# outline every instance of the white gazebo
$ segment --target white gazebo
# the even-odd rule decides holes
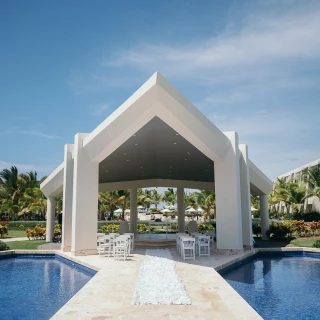
[[[67,144],[64,148],[64,160],[48,177],[41,185],[41,189],[47,198],[47,241],[51,241],[53,236],[55,205],[55,197],[63,194],[62,251],[70,251],[74,255],[84,255],[96,253],[98,191],[102,191],[130,189],[130,226],[131,232],[137,233],[137,189],[156,186],[177,188],[178,230],[184,231],[185,218],[184,195],[184,188],[215,190],[216,202],[217,246],[218,250],[240,250],[252,244],[250,193],[260,195],[260,210],[263,239],[267,237],[268,221],[268,209],[267,196],[272,189],[272,182],[248,159],[248,146],[238,143],[238,136],[236,132],[222,132],[193,105],[159,73],[156,73],[91,133],[77,133],[73,144]]]

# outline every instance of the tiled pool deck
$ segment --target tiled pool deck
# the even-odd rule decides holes
[[[258,249],[239,254],[229,255],[216,253],[210,257],[198,257],[194,260],[183,261],[177,254],[175,249],[170,249],[171,253],[176,264],[176,269],[192,301],[192,305],[131,305],[140,267],[145,253],[145,249],[137,249],[127,261],[117,261],[112,258],[102,257],[95,255],[74,257],[67,253],[56,251],[54,252],[75,262],[80,263],[98,271],[96,275],[66,304],[54,315],[52,319],[93,319],[97,320],[108,319],[185,319],[247,319],[262,319],[249,305],[216,271],[253,254],[258,251],[307,251],[320,252],[318,249],[291,248]],[[52,253],[53,251],[38,250],[36,251],[16,250],[15,253]]]

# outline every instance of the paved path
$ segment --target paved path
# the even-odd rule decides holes
[[[39,245],[38,248],[40,250],[60,250],[61,248],[61,243],[47,243],[45,244]]]
[[[20,241],[24,241],[29,239],[26,237],[20,237],[18,238],[10,238],[0,239],[1,241],[6,242]]]

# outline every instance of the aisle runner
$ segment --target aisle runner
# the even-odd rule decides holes
[[[147,249],[145,258],[140,270],[134,295],[133,304],[139,305],[144,304],[161,304],[182,305],[191,304],[191,301],[187,294],[175,269],[175,265],[170,252],[168,249]]]

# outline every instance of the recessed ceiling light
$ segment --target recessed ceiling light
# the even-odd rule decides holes
[[[187,152],[187,154],[190,154],[190,152]]]
[[[109,170],[105,171],[105,172],[109,172],[107,171]]]
[[[126,155],[126,153],[123,154]]]
[[[180,134],[176,133],[176,137],[177,136]]]
[[[141,169],[143,168],[142,166]]]
[[[176,145],[176,142],[172,143],[175,145]]]
[[[207,169],[204,171],[209,171]]]
[[[188,158],[184,159],[187,160],[187,159]]]
[[[137,146],[139,144],[136,143],[135,145]]]
[[[128,162],[131,160],[127,159],[127,163]]]

